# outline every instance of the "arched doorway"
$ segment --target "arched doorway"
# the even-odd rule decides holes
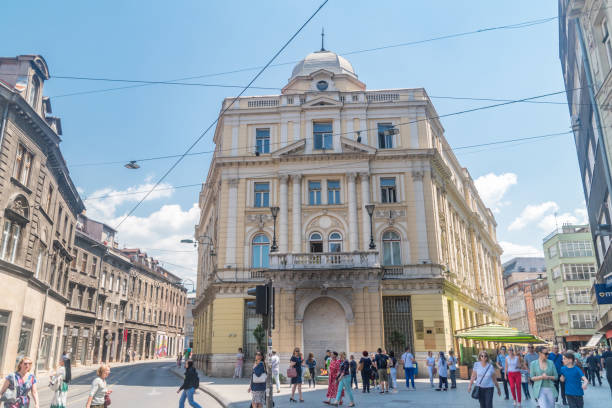
[[[303,334],[304,354],[306,358],[309,352],[314,353],[315,359],[322,364],[324,360],[325,351],[328,349],[338,351],[347,351],[348,341],[348,326],[345,312],[341,305],[334,299],[327,297],[319,297],[312,301],[306,308],[303,315]]]

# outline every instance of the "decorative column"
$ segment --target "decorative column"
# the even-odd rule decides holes
[[[288,175],[280,175],[280,197],[279,202],[280,212],[279,223],[280,221],[279,230],[279,238],[280,242],[279,249],[281,253],[288,253]]]
[[[227,228],[225,245],[226,249],[225,260],[225,264],[230,265],[235,265],[235,257],[237,245],[236,244],[236,238],[237,216],[235,218],[237,201],[239,179],[235,178],[227,179],[229,188],[228,199],[227,214],[230,214],[227,218],[226,227]]]
[[[301,252],[302,226],[302,221],[301,208],[302,204],[301,199],[301,175],[292,175],[293,191],[293,202],[292,206],[293,220],[293,227],[292,252],[297,253]]]
[[[347,175],[348,185],[348,204],[349,212],[348,216],[349,224],[349,240],[350,246],[349,248],[351,252],[358,250],[359,245],[358,242],[357,209],[357,200],[355,184],[356,174],[354,173],[350,173]]]
[[[417,238],[418,262],[430,261],[427,232],[426,217],[424,198],[424,189],[423,184],[424,172],[420,170],[412,172],[413,181],[416,212],[415,217]]]
[[[370,177],[368,173],[360,173],[361,184],[362,200],[360,207],[362,215],[362,251],[368,251],[369,245],[369,231],[370,225],[369,220],[369,216],[365,208],[365,205],[371,203],[370,194]]]

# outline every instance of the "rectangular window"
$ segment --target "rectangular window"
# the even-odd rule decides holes
[[[257,350],[257,341],[254,335],[254,331],[260,323],[260,317],[256,314],[255,309],[248,308],[245,300],[244,309],[244,326],[243,331],[244,335],[243,340],[243,349],[245,357],[249,359],[254,357]]]
[[[51,355],[51,348],[53,337],[53,330],[54,326],[46,324],[44,324],[42,336],[40,340],[40,346],[38,355],[36,361],[38,370],[46,370],[49,366]]]
[[[5,220],[2,236],[2,245],[0,253],[0,258],[9,262],[14,263],[16,256],[19,243],[20,232],[21,228],[17,223],[9,220]]]
[[[256,152],[261,153],[270,153],[270,129],[256,129]]]
[[[328,180],[327,182],[328,198],[328,204],[332,205],[333,204],[341,204],[340,193],[340,181],[336,180]]]
[[[590,288],[574,287],[566,287],[567,300],[567,304],[590,304]]]
[[[33,159],[33,155],[20,143],[18,146],[13,175],[13,177],[17,180],[22,184],[26,186],[28,185],[29,177]]]
[[[17,355],[17,362],[23,357],[31,354],[30,349],[32,336],[33,326],[34,320],[24,317],[23,318],[21,324],[21,328],[18,342]]]
[[[602,43],[606,54],[608,65],[609,70],[612,66],[612,45],[609,30],[607,24],[607,19],[603,19],[601,23],[602,39]]]
[[[549,248],[548,251],[548,255],[549,259],[552,258],[556,257],[558,253],[557,246],[557,244],[555,244]]]
[[[87,270],[88,255],[86,253],[82,253],[81,264],[80,272],[85,274]]]
[[[589,280],[595,277],[595,266],[592,264],[563,264],[563,280],[567,281],[584,280]]]
[[[50,214],[51,210],[53,195],[53,193],[54,189],[52,184],[49,184],[47,194],[47,198],[46,203],[45,210],[47,214]]]
[[[103,288],[105,287],[106,275],[106,271],[103,271],[100,280],[100,287]]]
[[[561,275],[561,268],[558,266],[554,267],[553,266],[552,271],[551,269],[553,279],[556,279],[560,277]]]
[[[81,309],[83,304],[83,290],[79,289],[77,289],[77,303],[76,308],[77,308]]]
[[[321,182],[319,181],[309,181],[308,185],[309,191],[309,204],[312,205],[320,205],[321,203]]]
[[[332,122],[326,122],[324,123],[314,123],[313,128],[314,149],[319,150],[328,150],[333,148]]]
[[[254,207],[269,207],[269,198],[270,190],[269,183],[265,182],[266,183],[255,183],[254,186],[255,198],[254,203]]]
[[[88,292],[87,309],[89,311],[93,311],[93,291],[88,289],[87,294]]]
[[[380,149],[389,149],[394,147],[393,141],[394,135],[394,126],[390,123],[378,123],[378,144]]]
[[[396,184],[395,178],[380,178],[381,192],[381,199],[382,203],[397,203]]]
[[[6,311],[0,310],[0,366],[2,366],[4,355],[5,344],[7,340],[8,327],[9,325],[10,312]]]
[[[593,252],[592,245],[590,241],[560,241],[560,251],[561,257],[589,257],[593,256]]]
[[[385,346],[387,350],[403,350],[407,345],[413,349],[411,301],[410,296],[383,296],[383,316],[385,340]]]
[[[96,276],[97,266],[98,259],[96,257],[92,257],[91,274],[92,276]]]
[[[592,313],[588,312],[580,312],[578,313],[570,313],[570,327],[574,329],[590,329],[594,328],[596,318]]]
[[[41,246],[38,250],[37,260],[36,262],[35,277],[39,279],[40,279],[42,268],[44,253],[44,248]]]
[[[106,320],[110,320],[110,315],[111,307],[109,303],[106,307],[106,317],[105,315]]]

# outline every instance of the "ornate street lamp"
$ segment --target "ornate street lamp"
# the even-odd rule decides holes
[[[278,248],[278,247],[276,239],[276,219],[278,214],[279,208],[279,207],[274,206],[276,207],[270,207],[270,209],[273,219],[274,224],[273,233],[273,240],[272,245],[270,249],[270,252],[277,252]]]
[[[370,218],[370,238],[369,249],[374,250],[372,249],[376,249],[376,245],[374,241],[373,232],[373,215],[375,207],[375,205],[373,204],[366,204],[365,207],[367,211]]]

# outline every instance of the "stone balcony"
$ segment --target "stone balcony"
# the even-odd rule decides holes
[[[443,272],[444,268],[442,265],[430,263],[423,263],[421,264],[414,264],[391,266],[383,266],[383,279],[413,279],[436,278],[441,278],[445,276]]]
[[[278,253],[270,253],[270,269],[275,270],[297,270],[328,269],[372,268],[380,267],[378,251],[355,252],[334,252],[312,253],[288,253],[284,254]]]

